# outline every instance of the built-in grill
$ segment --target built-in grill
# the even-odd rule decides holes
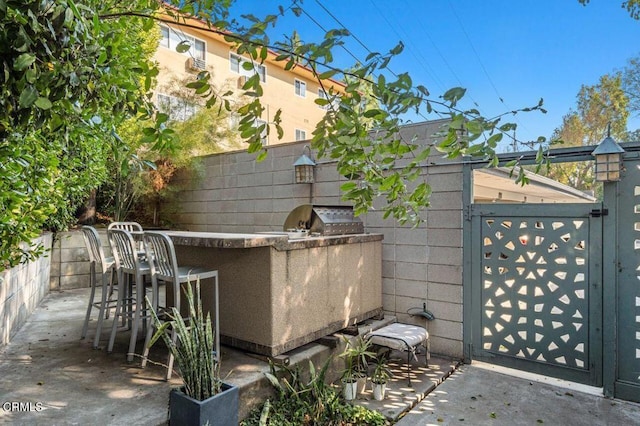
[[[348,206],[325,206],[306,204],[295,208],[290,212],[285,221],[283,229],[288,232],[304,230],[312,234],[317,234],[325,236],[349,234],[360,234],[364,233],[364,227],[362,221],[357,217],[355,217],[352,207]]]

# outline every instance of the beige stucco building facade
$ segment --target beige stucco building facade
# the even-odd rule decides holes
[[[324,116],[326,109],[315,102],[319,97],[326,97],[331,90],[341,92],[345,89],[343,84],[333,80],[323,80],[322,86],[309,68],[299,65],[289,70],[285,70],[286,61],[276,62],[276,52],[269,51],[266,59],[261,65],[259,60],[254,62],[251,69],[245,69],[242,63],[251,62],[248,55],[237,55],[231,43],[225,40],[224,36],[207,28],[204,24],[197,21],[189,21],[190,27],[162,23],[160,44],[153,58],[158,62],[160,70],[156,92],[156,102],[160,108],[166,110],[169,104],[175,119],[183,119],[192,114],[194,105],[176,96],[176,89],[184,84],[185,80],[194,81],[200,71],[206,70],[210,71],[213,83],[219,92],[234,91],[233,97],[239,102],[235,106],[242,105],[244,91],[242,87],[247,78],[257,73],[260,77],[264,93],[261,99],[264,110],[261,118],[263,122],[256,124],[272,123],[278,110],[281,110],[281,123],[284,133],[281,139],[277,138],[276,132],[263,136],[263,144],[270,145],[285,142],[310,139],[316,124]],[[181,53],[176,50],[177,45],[186,40],[192,45],[187,52]]]

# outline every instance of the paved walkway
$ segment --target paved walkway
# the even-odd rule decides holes
[[[137,363],[127,363],[124,354],[128,346],[128,333],[119,333],[113,354],[91,349],[90,341],[79,339],[88,291],[83,289],[49,294],[9,344],[0,350],[0,424],[62,424],[166,425],[169,388],[181,384],[176,374],[169,384],[163,380],[165,369],[154,364],[142,370]],[[384,401],[374,401],[369,389],[359,397],[357,403],[377,410],[394,419],[401,417],[398,426],[429,425],[640,425],[640,405],[602,398],[593,394],[597,389],[584,387],[564,388],[526,378],[504,375],[481,364],[463,365],[445,380],[457,363],[433,357],[428,369],[421,362],[412,366],[412,387],[407,386],[403,359],[392,363],[395,376],[389,385],[388,396]],[[227,347],[222,347],[224,376],[230,371],[229,381],[240,386],[243,400],[251,402],[263,401],[272,389],[263,377],[269,366],[265,361]],[[321,363],[327,349],[321,345],[309,345],[292,355],[292,362],[306,362],[312,358]],[[152,359],[164,361],[167,355],[161,347],[153,347]],[[105,345],[108,334],[106,329],[101,343]],[[412,406],[412,411],[402,416]]]
[[[617,400],[608,399],[594,394],[597,389],[557,381],[567,387],[550,384],[556,380],[544,378],[548,383],[543,383],[535,380],[536,376],[532,375],[528,378],[517,377],[500,373],[499,370],[485,364],[475,364],[463,365],[399,421],[395,426],[458,425],[560,425],[564,426],[603,425],[640,425],[640,405]]]

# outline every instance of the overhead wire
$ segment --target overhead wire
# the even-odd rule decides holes
[[[464,24],[457,13],[451,1],[447,1],[453,14],[465,37],[471,48],[473,53],[477,60],[480,66],[490,85],[501,103],[509,110],[513,110],[505,101],[503,96],[499,92],[493,80],[489,74],[480,56],[477,51],[473,42],[471,38],[467,32]],[[529,130],[525,126],[520,123],[518,119],[514,115],[514,119],[518,125],[518,126],[522,126],[525,130]],[[515,139],[515,133],[514,135],[514,141]]]
[[[427,72],[433,79],[442,91],[446,90],[445,86],[439,78],[438,78],[436,73],[431,67],[426,60],[421,54],[419,49],[415,49],[411,41],[411,38],[407,37],[406,34],[404,36],[399,33],[394,25],[388,20],[387,16],[379,7],[373,0],[370,0],[370,2],[389,27],[396,35],[400,40],[409,40],[409,45],[413,48],[408,50],[408,53],[412,55],[423,67]],[[416,54],[416,50],[420,56],[419,58]]]
[[[355,35],[355,33],[348,29],[346,25],[342,22],[327,8],[318,0],[314,0],[340,27],[348,31],[350,36],[362,47],[370,54],[374,52],[366,45],[366,44]],[[311,17],[309,13],[303,8],[298,3],[298,6],[303,12],[307,16],[321,29],[325,32],[327,31],[318,21]],[[357,62],[364,63],[359,58],[343,45],[341,47],[354,58]],[[390,67],[387,66],[387,70],[398,79],[399,75],[393,71]],[[429,120],[418,108],[417,114],[425,120]],[[435,115],[442,116],[438,111],[434,111]],[[403,38],[398,35],[400,39]]]

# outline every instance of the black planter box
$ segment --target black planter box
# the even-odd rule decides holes
[[[239,394],[239,389],[235,386],[223,383],[221,392],[203,401],[196,400],[188,396],[180,389],[173,389],[170,394],[170,411],[169,424],[179,426],[202,426],[206,425],[215,426],[238,426]]]

